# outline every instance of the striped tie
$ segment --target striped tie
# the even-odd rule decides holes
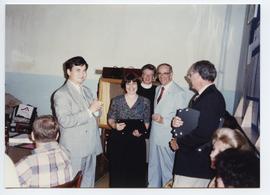
[[[161,90],[159,97],[157,99],[157,104],[158,104],[162,97],[163,93],[165,89],[166,88],[162,87]]]

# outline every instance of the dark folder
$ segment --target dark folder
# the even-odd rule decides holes
[[[176,116],[180,117],[182,119],[183,123],[183,125],[177,128],[174,128],[171,132],[173,135],[173,137],[181,137],[188,134],[194,129],[198,126],[198,124],[200,113],[199,111],[191,108],[184,108],[186,109],[181,109],[177,110]]]
[[[126,125],[126,127],[122,130],[125,131],[130,131],[130,133],[134,132],[132,131],[136,129],[142,134],[146,134],[147,132],[147,130],[145,126],[144,120],[140,119],[119,119],[118,118],[117,123],[125,123]]]

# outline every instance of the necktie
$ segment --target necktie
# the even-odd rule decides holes
[[[159,97],[157,99],[157,104],[158,104],[162,97],[163,93],[165,89],[166,88],[162,87],[161,90]]]
[[[193,99],[193,101],[196,101],[198,99],[199,95],[198,93]]]

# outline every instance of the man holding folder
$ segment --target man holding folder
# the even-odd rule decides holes
[[[205,60],[196,62],[192,65],[188,72],[187,79],[192,90],[196,91],[196,93],[190,102],[189,107],[199,111],[200,113],[199,119],[197,127],[188,134],[174,139],[170,143],[172,149],[176,151],[173,173],[174,175],[174,180],[173,187],[207,187],[208,184],[213,175],[213,172],[210,167],[210,160],[209,156],[211,149],[211,140],[213,132],[218,128],[221,119],[225,113],[225,101],[223,95],[219,92],[214,83],[217,73],[213,64],[208,61]],[[182,126],[184,122],[177,116],[173,118],[172,126],[175,128]]]

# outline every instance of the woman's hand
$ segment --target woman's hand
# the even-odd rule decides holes
[[[124,123],[115,123],[115,128],[116,130],[121,131],[125,128],[126,124]]]
[[[133,136],[138,137],[139,137],[143,134],[139,133],[140,132],[136,129],[132,132]]]
[[[177,128],[183,125],[183,122],[181,118],[177,116],[175,116],[174,118],[173,116],[172,126],[175,128]]]

